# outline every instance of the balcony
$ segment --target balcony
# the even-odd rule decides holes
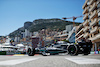
[[[76,36],[82,32],[83,32],[83,28],[84,29],[83,27],[75,36]]]
[[[99,39],[100,39],[100,33],[95,36],[91,38],[88,38],[92,41]]]
[[[83,18],[84,21],[87,17],[88,19],[88,14],[85,14]]]
[[[93,33],[97,31],[98,29],[97,25],[96,27],[95,27],[89,32],[92,33]]]
[[[76,31],[77,33],[83,28],[83,24],[81,24],[77,27]]]
[[[87,26],[86,25],[83,31],[84,31],[84,32],[88,30],[90,28]]]
[[[89,4],[92,5],[90,4],[94,4],[92,3],[96,0],[90,0]]]
[[[83,21],[83,26],[87,25],[89,23],[87,19],[84,23]]]
[[[79,40],[80,39],[85,35],[83,34],[81,35],[77,38],[74,40]]]
[[[82,5],[83,10],[87,5],[88,0],[86,0],[83,6]]]
[[[93,17],[98,17],[97,14],[97,10],[95,10],[90,17],[90,19],[95,18]]]
[[[98,21],[98,19],[96,17],[93,22],[90,23],[90,26],[94,26]]]
[[[100,33],[97,34],[93,37],[88,39],[90,39],[92,41],[96,40],[94,41],[100,41],[100,40],[97,39],[100,39]],[[100,30],[100,27],[97,28]]]
[[[96,1],[92,6],[89,11],[92,12],[97,6],[96,5]]]
[[[84,36],[85,38],[89,36],[89,33],[85,33]]]
[[[87,13],[88,12],[88,8],[86,7],[83,12],[83,14]]]

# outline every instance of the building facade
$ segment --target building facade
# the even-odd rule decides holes
[[[66,31],[69,32],[73,29],[73,25],[67,25],[66,27]]]
[[[82,38],[83,38],[83,37],[92,41],[93,45],[93,51],[98,51],[96,50],[100,49],[100,0],[86,0],[83,6],[82,5],[83,11],[84,18],[83,16],[83,18],[84,22],[78,27],[76,31],[76,36],[75,34],[76,38],[76,42]]]
[[[64,40],[69,40],[70,38],[71,43],[72,42],[76,42],[74,41],[75,37],[74,40],[72,37],[71,37],[68,39],[69,33],[70,35],[73,28],[73,25],[67,25],[64,31],[58,32],[55,36],[54,34],[54,39],[60,41]],[[73,39],[73,41],[71,41],[72,39]],[[75,35],[74,33],[73,36]]]
[[[75,37],[75,41],[76,43],[81,40],[84,36],[84,32],[83,29],[84,31],[83,24],[80,24],[80,25],[76,27],[75,35],[76,33]]]
[[[65,40],[68,40],[70,42],[75,43],[75,33],[76,27],[72,27],[74,28],[68,33],[68,38]]]
[[[54,40],[62,41],[63,40],[67,39],[68,35],[68,33],[63,32],[59,32],[55,35],[54,36]]]

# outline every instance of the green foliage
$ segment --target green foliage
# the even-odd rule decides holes
[[[48,29],[48,28],[52,30],[56,30],[59,29],[59,31],[65,30],[65,26],[73,23],[67,22],[55,22],[53,23],[44,23],[33,25],[28,28],[31,32],[37,31],[43,29]]]
[[[60,19],[36,19],[38,20],[34,20],[32,24],[32,22],[26,22],[24,23],[24,27],[22,27],[15,31],[9,34],[10,37],[21,36],[21,32],[24,32],[25,31],[25,27],[31,32],[38,31],[42,29],[58,30],[57,29],[59,30],[57,31],[61,31],[65,30],[65,26],[68,25],[73,24],[73,23],[69,21],[65,21]],[[76,23],[74,24],[78,25],[81,23]]]

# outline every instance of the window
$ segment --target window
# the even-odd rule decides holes
[[[89,20],[89,26],[91,24],[91,20]]]
[[[89,30],[93,29],[92,28],[91,26]]]
[[[89,37],[90,36],[86,37],[89,38]]]
[[[97,8],[100,8],[100,4],[99,5],[98,3]]]
[[[100,28],[100,20],[98,24],[99,26]]]

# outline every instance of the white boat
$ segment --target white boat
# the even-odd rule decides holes
[[[6,43],[4,43],[0,45],[0,55],[3,55],[1,54],[5,52],[6,55],[13,54],[16,52],[16,48],[18,47],[12,46],[9,44],[9,45]]]
[[[16,47],[18,48],[17,51],[23,54],[27,53],[26,52],[26,49],[24,45],[22,44],[17,44]]]
[[[6,42],[1,44],[0,45],[0,55],[2,55],[2,53],[7,54],[14,54],[16,52],[16,48],[18,47],[10,45],[10,40],[12,39],[8,38],[7,38]]]

